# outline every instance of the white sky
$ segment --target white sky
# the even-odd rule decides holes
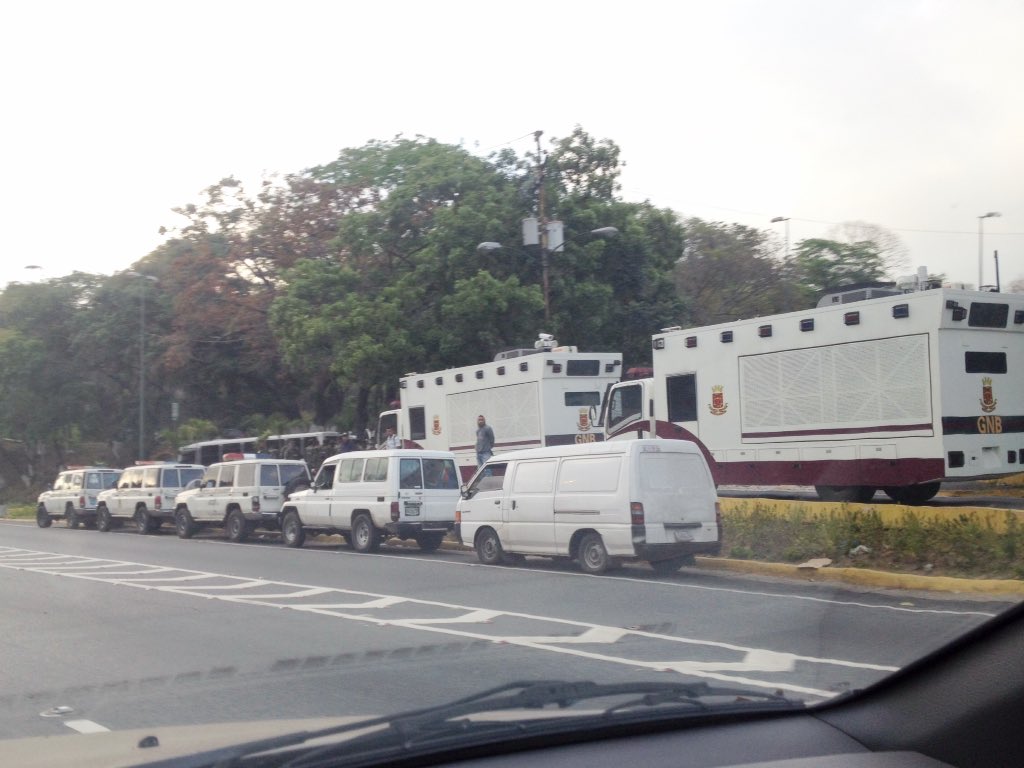
[[[229,174],[252,181],[265,172],[291,172],[333,160],[341,149],[400,134],[422,134],[484,152],[508,143],[522,154],[534,129],[565,137],[577,123],[597,138],[611,138],[623,148],[623,196],[696,216],[785,232],[771,217],[790,216],[790,241],[824,235],[830,223],[860,219],[894,229],[911,249],[907,273],[920,264],[960,282],[978,283],[978,215],[999,210],[1003,217],[985,220],[985,283],[994,283],[991,251],[999,250],[1003,284],[1024,276],[1024,8],[1020,0],[749,0],[562,2],[558,0],[391,2],[168,0],[65,2],[6,3],[0,11],[2,240],[0,284],[61,276],[76,269],[104,273],[125,269],[161,242],[157,229],[179,223],[170,208],[198,200],[201,189]]]

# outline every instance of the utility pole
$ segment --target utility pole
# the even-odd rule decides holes
[[[543,293],[545,317],[545,324],[549,327],[551,322],[550,305],[549,263],[548,240],[548,231],[545,207],[545,171],[546,163],[541,145],[541,137],[544,131],[538,130],[533,133],[537,148],[538,188],[538,212]],[[546,327],[546,331],[551,329]]]

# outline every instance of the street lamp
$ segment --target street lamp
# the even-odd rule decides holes
[[[770,223],[776,223],[785,222],[785,255],[788,260],[789,257],[789,244],[790,240],[789,225],[790,217],[776,216],[770,220]]]
[[[541,258],[543,297],[546,323],[550,323],[551,315],[550,306],[549,255],[563,249],[566,243],[561,237],[561,222],[548,221],[539,238],[539,242]],[[619,229],[611,225],[590,230],[590,235],[603,238],[611,238],[619,234]],[[486,241],[478,244],[477,251],[484,252],[491,252],[505,248],[501,243],[493,241]],[[559,242],[554,248],[548,248],[548,228],[552,225],[557,225],[557,229]],[[537,223],[535,219],[528,219],[523,222],[524,226],[524,239],[528,239],[527,234],[527,222],[532,222],[535,227]],[[525,244],[534,244],[534,242],[528,242]]]
[[[140,282],[140,321],[139,354],[140,365],[139,370],[139,403],[138,426],[138,457],[141,461],[145,456],[145,428],[144,424],[145,402],[145,305],[146,289],[145,282]],[[155,283],[160,282],[156,276],[145,275],[135,271],[126,271],[126,275]]]
[[[1001,212],[989,212],[978,217],[978,282],[977,289],[981,290],[983,282],[983,222],[985,218],[1001,217]]]

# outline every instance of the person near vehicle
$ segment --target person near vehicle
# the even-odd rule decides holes
[[[351,452],[357,450],[357,447],[350,433],[344,433],[340,439],[340,445],[338,446],[337,453],[342,453]]]
[[[484,464],[493,454],[493,449],[495,441],[495,437],[492,427],[486,423],[486,419],[483,415],[479,415],[477,419],[476,442],[475,446],[478,466]]]
[[[385,438],[381,444],[377,447],[384,449],[392,449],[401,447],[401,441],[395,433],[394,427],[387,427],[385,431]]]

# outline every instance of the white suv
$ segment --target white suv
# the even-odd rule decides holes
[[[106,532],[128,520],[133,520],[137,531],[142,535],[155,532],[164,520],[173,520],[175,509],[175,498],[189,482],[201,478],[206,468],[200,465],[145,462],[123,470],[115,488],[101,492],[98,497],[96,516],[97,526],[100,531]]]
[[[223,526],[230,541],[241,542],[258,526],[273,530],[277,529],[279,513],[287,491],[299,485],[307,488],[309,481],[309,472],[305,461],[298,460],[243,458],[214,464],[206,468],[199,486],[182,491],[175,499],[175,525],[179,538],[190,538],[199,528],[207,526]]]
[[[69,528],[77,528],[80,524],[92,528],[95,524],[98,493],[114,486],[122,471],[118,469],[94,467],[74,467],[60,473],[50,488],[39,495],[37,502],[37,524],[43,528],[50,527],[54,518],[64,518]]]
[[[423,551],[435,551],[454,524],[456,505],[460,498],[459,475],[452,452],[411,449],[393,449],[344,453],[325,459],[310,488],[292,494],[282,508],[280,525],[284,542],[287,546],[302,546],[307,531],[340,533],[353,548],[361,552],[372,552],[378,548],[384,537],[413,538]]]

